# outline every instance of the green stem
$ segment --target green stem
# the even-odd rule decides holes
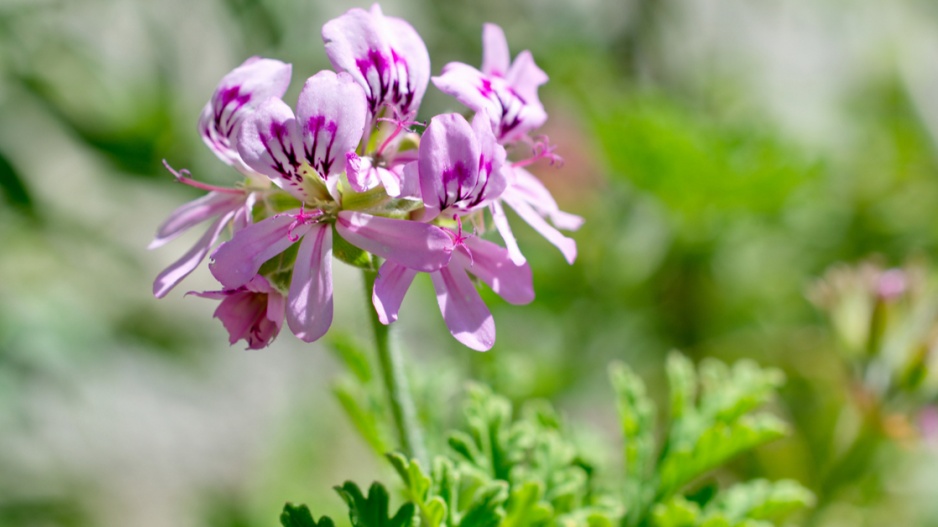
[[[381,323],[375,311],[371,306],[373,286],[378,272],[364,270],[366,304],[370,316],[382,377],[387,391],[388,399],[398,434],[399,442],[404,453],[409,457],[418,459],[426,467],[428,461],[422,434],[404,370],[402,356],[392,341],[390,327]]]

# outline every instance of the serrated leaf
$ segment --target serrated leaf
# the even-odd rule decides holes
[[[701,519],[701,511],[699,505],[693,502],[688,501],[682,497],[675,497],[665,502],[655,505],[652,514],[652,522],[655,527],[697,527]]]
[[[333,223],[333,256],[341,261],[358,268],[371,271],[375,270],[371,254],[353,245],[340,236]]]
[[[813,505],[815,499],[812,493],[796,482],[789,480],[784,480],[773,482],[765,480],[756,480],[736,485],[720,495],[717,499],[712,501],[706,508],[706,513],[720,513],[732,521],[739,522],[745,520],[778,520],[795,511]]]
[[[646,394],[645,385],[638,376],[623,364],[613,364],[610,368],[610,379],[617,396],[617,405],[624,442],[625,479],[624,485],[624,505],[626,509],[626,525],[637,525],[646,512],[654,495],[654,485],[652,473],[655,463],[655,451],[654,420],[655,406]]]
[[[501,481],[496,481],[478,489],[459,521],[459,527],[497,527],[504,516],[503,505],[508,497],[508,485]]]
[[[420,511],[422,520],[421,527],[439,527],[446,517],[447,508],[443,499],[430,494],[432,481],[423,471],[417,460],[409,460],[400,453],[395,452],[385,455],[405,484],[405,492],[408,499],[412,500]]]
[[[286,503],[280,518],[280,522],[283,527],[334,527],[334,522],[327,516],[322,516],[318,522],[315,521],[309,509],[305,504],[297,505],[290,503]]]
[[[381,484],[377,482],[372,483],[367,498],[363,495],[359,487],[351,481],[347,481],[342,487],[334,487],[337,492],[346,502],[349,508],[349,516],[353,527],[409,527],[415,513],[415,507],[413,503],[408,502],[401,506],[393,517],[389,517],[389,497],[386,488]]]
[[[553,510],[550,505],[541,501],[544,493],[543,485],[537,481],[529,481],[512,489],[507,503],[505,515],[499,527],[535,527],[547,524],[553,515]]]

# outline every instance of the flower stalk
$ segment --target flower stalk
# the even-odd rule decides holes
[[[387,392],[388,400],[398,436],[399,446],[408,457],[419,460],[425,466],[429,466],[422,430],[416,415],[416,409],[412,398],[404,369],[403,357],[393,341],[390,326],[381,323],[376,312],[369,309],[369,316],[374,336],[376,350],[380,364],[381,376]],[[375,281],[378,275],[376,271],[363,270],[366,301],[370,304]]]

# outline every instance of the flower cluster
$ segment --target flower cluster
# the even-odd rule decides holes
[[[291,65],[272,59],[252,57],[224,77],[200,116],[199,129],[206,144],[220,159],[244,175],[243,183],[231,188],[210,187],[166,166],[181,182],[209,191],[206,196],[179,207],[160,228],[150,248],[160,246],[193,226],[211,220],[209,228],[192,249],[156,277],[154,295],[163,297],[206,258],[227,230],[231,238],[215,247],[209,267],[222,289],[196,295],[222,300],[215,313],[229,332],[231,344],[243,338],[251,349],[267,346],[284,324],[301,340],[313,342],[326,334],[333,317],[332,258],[368,269],[382,260],[374,286],[373,303],[382,324],[396,321],[402,301],[417,272],[430,274],[445,323],[455,338],[472,349],[487,350],[495,343],[495,324],[470,275],[483,282],[510,303],[525,304],[534,299],[531,271],[513,236],[505,212],[505,205],[560,249],[570,263],[576,258],[576,243],[556,229],[575,230],[583,220],[561,211],[545,187],[523,167],[539,159],[557,160],[545,139],[529,135],[547,119],[536,90],[548,79],[525,50],[511,62],[503,30],[489,23],[483,28],[484,52],[482,70],[460,63],[448,64],[432,83],[474,112],[471,121],[456,113],[438,115],[425,124],[414,121],[431,77],[428,51],[415,29],[402,19],[384,16],[376,4],[370,11],[353,9],[324,25],[322,35],[334,71],[321,71],[306,80],[294,109],[282,100],[291,79]],[[505,247],[479,237],[485,230],[487,210]],[[507,149],[527,154],[513,161]]]

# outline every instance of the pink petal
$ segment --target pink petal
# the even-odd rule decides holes
[[[473,67],[463,63],[453,62],[444,66],[441,75],[432,78],[433,83],[443,92],[453,97],[470,109],[476,112],[488,112],[494,124],[498,124],[502,112],[496,101],[489,98],[493,95],[490,78]]]
[[[308,224],[293,227],[296,220],[294,214],[284,213],[266,219],[238,231],[231,240],[220,245],[212,256],[212,262],[209,267],[212,273],[225,288],[232,289],[242,286],[255,276],[263,263],[284,251],[311,228]]]
[[[533,57],[529,51],[522,51],[515,59],[506,75],[506,79],[509,85],[526,101],[530,104],[540,105],[538,98],[537,90],[539,86],[545,84],[549,78],[535,63]]]
[[[380,321],[384,324],[389,324],[397,320],[399,310],[405,295],[417,273],[415,270],[388,261],[381,265],[374,286],[372,300]]]
[[[571,264],[575,261],[577,253],[576,245],[575,241],[570,238],[564,236],[556,229],[549,224],[526,202],[508,194],[503,194],[502,200],[516,212],[525,221],[533,228],[561,251],[567,261]]]
[[[287,299],[287,324],[297,337],[306,342],[312,342],[319,339],[328,331],[333,319],[332,252],[332,228],[326,224],[316,224],[304,237],[299,246],[290,288]]]
[[[480,147],[472,128],[464,118],[457,114],[444,114],[433,118],[421,139],[418,164],[421,192],[426,205],[441,211],[463,199],[469,198],[477,183],[479,171]]]
[[[233,211],[218,218],[209,228],[192,248],[179,259],[168,267],[158,275],[153,284],[153,295],[158,298],[163,297],[202,262],[210,249],[234,215]]]
[[[371,157],[366,157],[362,158],[353,152],[348,152],[346,156],[347,161],[346,166],[347,178],[352,189],[356,192],[364,192],[378,185],[380,181],[377,176],[377,172],[373,169]]]
[[[498,232],[504,241],[512,261],[517,265],[525,264],[526,260],[521,252],[516,239],[513,234],[504,209],[498,200],[490,204],[490,208],[495,226]]]
[[[578,216],[561,211],[548,189],[531,173],[521,168],[512,168],[512,175],[513,179],[509,189],[505,192],[529,203],[540,215],[549,217],[556,227],[560,229],[575,231],[582,225],[584,220]]]
[[[365,213],[346,210],[339,212],[336,225],[339,234],[350,243],[389,261],[420,271],[435,271],[448,263],[454,246],[453,241],[449,234],[439,227],[418,222],[374,216]]]
[[[307,162],[324,179],[344,171],[346,167],[346,154],[355,150],[361,140],[366,122],[368,108],[363,90],[348,73],[337,73],[324,70],[309,78],[304,85],[297,103],[297,126],[302,139],[304,157]]]
[[[486,115],[477,114],[473,117],[472,124],[473,132],[479,142],[480,148],[479,177],[475,188],[472,192],[473,202],[469,206],[477,206],[488,202],[500,196],[507,186],[508,182],[502,171],[507,155],[505,149],[497,143],[490,120]]]
[[[471,281],[459,265],[445,267],[430,274],[436,293],[440,309],[447,326],[453,336],[460,342],[472,349],[485,352],[495,344],[495,326],[493,317]]]
[[[501,27],[490,23],[483,24],[483,49],[482,72],[487,75],[503,77],[507,74],[510,64],[510,56],[507,41],[504,33]]]
[[[271,97],[282,97],[289,85],[292,66],[276,60],[252,57],[223,77],[210,100],[204,108],[199,120],[199,130],[204,142],[224,162],[246,172],[252,172],[242,161],[236,146],[239,127],[243,118],[262,102]]]
[[[429,55],[425,45],[412,26],[398,18],[384,16],[376,3],[370,12],[359,9],[353,9],[324,25],[322,32],[327,54],[335,69],[347,71],[364,89],[373,116],[378,114],[383,104],[388,104],[396,108],[403,117],[416,113],[429,81],[430,67]]]
[[[470,237],[464,242],[466,247],[454,252],[453,261],[464,267],[472,274],[488,285],[495,292],[509,303],[517,305],[529,304],[535,297],[532,274],[528,264],[514,264],[507,250],[493,243],[477,237]]]
[[[210,218],[239,208],[245,202],[245,194],[211,192],[200,198],[189,202],[174,210],[158,229],[156,236],[147,249],[153,249],[163,245],[188,229]]]
[[[303,148],[303,142],[296,129],[296,123],[292,110],[280,99],[270,98],[244,119],[240,132],[238,146],[241,157],[248,166],[260,173],[266,175],[301,201],[305,201],[311,195],[301,172]]]

